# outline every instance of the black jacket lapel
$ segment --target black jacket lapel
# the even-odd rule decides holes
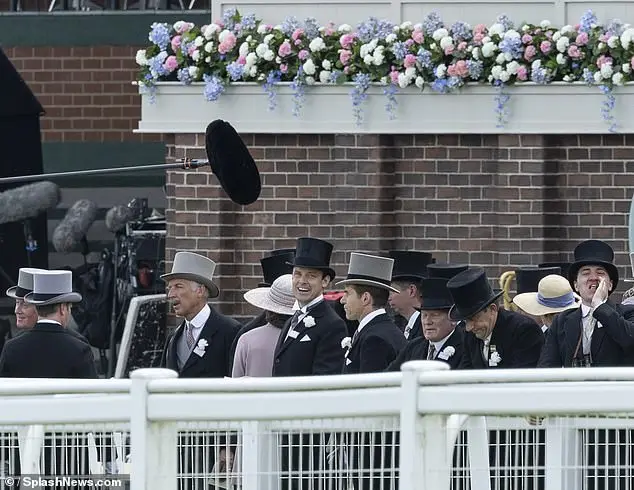
[[[579,352],[582,352],[582,344],[579,344],[581,334],[581,323],[582,319],[581,308],[578,308],[576,311],[569,315],[566,319],[564,332],[566,348],[565,350],[566,354],[566,365],[570,365],[573,359],[575,351],[579,345]]]
[[[304,320],[310,316],[314,318],[316,325],[319,323],[319,319],[323,317],[326,311],[324,308],[332,308],[325,303],[325,300],[323,300],[312,307],[298,324],[294,330],[299,334],[294,337],[290,337],[286,338],[290,328],[290,320],[287,324],[281,334],[277,344],[275,357],[279,357],[289,346],[300,339],[305,331],[316,326],[309,327],[306,327]]]

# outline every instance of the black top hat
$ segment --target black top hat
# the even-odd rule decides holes
[[[448,281],[447,286],[453,299],[454,304],[449,313],[449,318],[456,321],[468,319],[484,309],[502,295],[502,291],[497,292],[492,289],[486,276],[484,269],[476,267],[465,270]]]
[[[388,254],[390,258],[394,259],[394,263],[392,275],[392,280],[415,280],[419,281],[427,277],[427,265],[435,262],[431,253],[414,251],[390,251]]]
[[[263,273],[264,282],[260,283],[257,287],[270,287],[277,278],[283,275],[292,273],[293,267],[288,263],[293,261],[295,255],[295,251],[291,249],[291,252],[279,253],[261,259],[260,261]]]
[[[461,272],[468,269],[469,266],[464,264],[435,263],[427,264],[427,270],[429,278],[444,278],[448,280],[456,275]]]
[[[435,277],[426,279],[422,283],[421,291],[422,305],[419,310],[448,310],[453,306],[454,302],[448,288],[447,289],[448,278]]]
[[[328,242],[318,239],[307,237],[297,238],[297,243],[295,251],[295,256],[293,261],[287,262],[293,266],[310,268],[320,270],[330,276],[331,280],[335,278],[336,274],[334,270],[330,267],[330,260],[333,248],[333,245]]]
[[[291,253],[294,255],[295,253],[295,249],[293,248],[286,248],[284,249],[275,249],[270,252],[271,257],[272,256],[279,255],[283,255]]]
[[[542,263],[538,264],[538,267],[543,268],[556,267],[558,267],[562,270],[559,274],[566,278],[568,277],[569,267],[570,269],[571,263],[569,262],[544,262],[546,263]]]
[[[516,294],[537,292],[539,281],[543,278],[549,275],[561,275],[561,267],[528,267],[526,268],[519,268],[515,270],[516,278]]]
[[[258,169],[246,146],[236,131],[229,123],[222,120],[215,120],[209,124],[206,130],[206,151],[212,171],[218,179],[222,187],[233,202],[242,205],[249,205],[257,200],[261,191],[261,182]]]
[[[619,279],[618,270],[613,263],[614,257],[614,250],[606,243],[599,240],[588,240],[576,245],[574,252],[574,257],[575,261],[571,264],[568,273],[568,279],[572,286],[577,278],[577,274],[582,267],[586,265],[597,265],[605,268],[613,284],[612,291],[616,289]]]

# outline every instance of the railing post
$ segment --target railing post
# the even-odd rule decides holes
[[[176,424],[169,422],[149,422],[148,417],[148,383],[153,380],[178,378],[178,374],[174,370],[154,368],[136,369],[130,373],[131,383],[131,417],[130,428],[131,450],[131,490],[173,490],[177,485],[177,455],[178,453]]]
[[[402,395],[402,400],[400,422],[400,455],[399,487],[408,490],[440,489],[449,487],[435,484],[445,471],[445,465],[437,466],[446,460],[445,442],[444,426],[445,428],[447,416],[419,416],[418,409],[419,376],[422,372],[431,371],[448,370],[449,366],[445,363],[440,361],[411,361],[402,365],[401,370],[403,374],[401,387]],[[440,437],[433,441],[433,445],[426,443],[432,435],[429,431],[433,428],[433,432],[439,432]],[[433,451],[427,451],[426,448],[433,448]]]

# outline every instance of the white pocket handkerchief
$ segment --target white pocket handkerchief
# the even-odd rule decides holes
[[[293,339],[298,337],[298,332],[294,330],[292,330],[288,332],[288,336]]]
[[[346,358],[346,365],[348,365],[352,363],[352,362],[351,360]]]
[[[307,342],[311,340],[311,338],[307,335],[306,335],[300,339],[300,342]]]

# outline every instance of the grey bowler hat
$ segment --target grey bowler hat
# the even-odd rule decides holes
[[[337,283],[336,286],[357,284],[381,288],[398,293],[400,291],[391,285],[392,271],[394,263],[394,259],[385,257],[375,256],[353,252],[351,253],[348,272],[346,279]]]
[[[82,301],[82,296],[72,290],[72,271],[55,270],[51,271],[42,270],[33,273],[33,292],[26,294],[24,300],[28,303],[36,305],[44,305],[64,303],[77,303]]]
[[[198,254],[190,252],[179,252],[175,255],[171,273],[162,275],[161,278],[166,282],[172,279],[185,279],[200,283],[208,288],[210,299],[219,296],[219,289],[213,282],[213,275],[217,264],[213,260]]]
[[[27,294],[33,291],[33,275],[34,273],[43,271],[43,269],[33,268],[27,268],[20,268],[17,286],[15,286],[8,288],[5,294],[9,297],[16,299],[22,299]]]

